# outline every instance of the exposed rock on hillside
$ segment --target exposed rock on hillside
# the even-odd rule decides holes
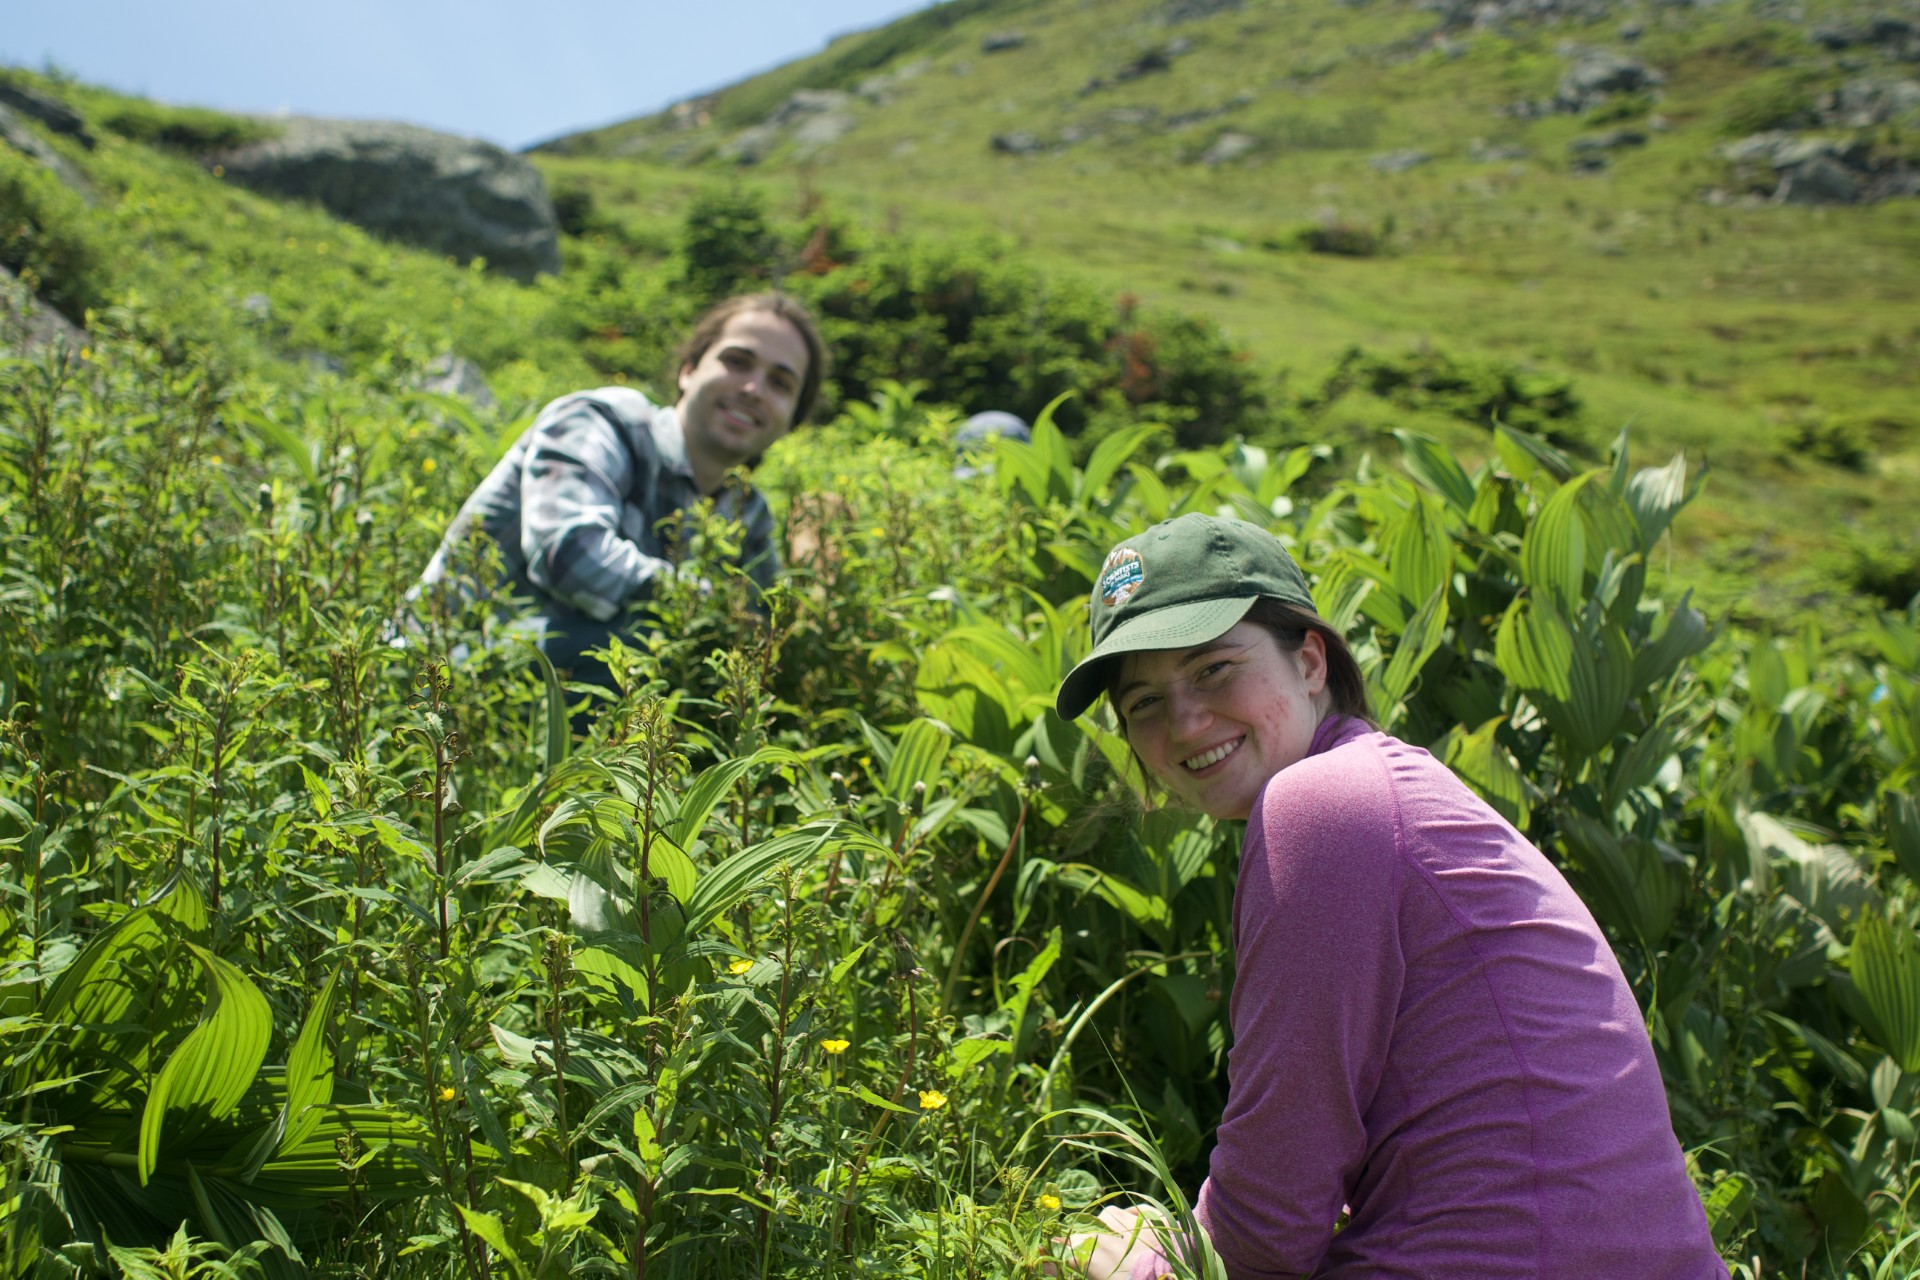
[[[1892,197],[1920,195],[1920,171],[1878,161],[1864,143],[1774,131],[1750,136],[1721,148],[1721,155],[1733,164],[1737,181],[1749,192],[1765,194],[1775,202],[1802,204],[1860,204]]]
[[[77,350],[85,345],[86,333],[39,299],[4,266],[0,264],[0,352],[9,351],[31,352],[62,341]]]
[[[722,155],[744,165],[757,163],[783,141],[790,138],[804,148],[816,148],[837,140],[854,126],[854,95],[840,89],[803,89],[796,91],[760,124],[743,130],[722,148]],[[884,94],[884,88],[875,87],[875,97]]]
[[[1575,113],[1591,109],[1613,95],[1651,91],[1664,82],[1664,76],[1639,60],[1603,50],[1581,52],[1574,65],[1561,79],[1553,100],[1556,110]]]
[[[1224,11],[1239,10],[1244,0],[1167,0],[1158,13],[1159,20],[1170,25],[1199,19]]]
[[[1861,21],[1823,25],[1814,28],[1809,34],[1814,41],[1833,51],[1865,47],[1876,48],[1894,57],[1909,60],[1920,60],[1920,25],[1905,17],[1894,15],[1880,15]]]
[[[269,194],[312,201],[370,231],[467,260],[483,256],[490,266],[518,279],[559,271],[558,224],[543,180],[530,162],[491,144],[404,124],[294,117],[286,121],[282,137],[209,157],[207,163],[222,165],[227,178]]]
[[[1868,128],[1895,122],[1906,123],[1920,116],[1920,81],[1861,76],[1842,85],[1823,98],[1819,105],[1821,120],[1825,125],[1853,128]]]
[[[34,160],[49,170],[69,187],[80,193],[90,204],[92,200],[91,187],[83,175],[56,150],[36,134],[23,118],[9,106],[0,103],[0,141]]]
[[[57,134],[73,138],[89,151],[95,147],[96,141],[82,117],[59,99],[38,89],[0,77],[0,104],[38,121]]]

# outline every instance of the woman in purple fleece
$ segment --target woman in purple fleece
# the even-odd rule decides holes
[[[1375,730],[1367,720],[1362,675],[1342,639],[1318,618],[1301,572],[1276,538],[1245,522],[1187,514],[1121,543],[1106,560],[1091,599],[1092,651],[1064,680],[1056,704],[1063,719],[1082,714],[1105,692],[1139,762],[1179,803],[1247,825],[1235,898],[1230,1093],[1196,1215],[1233,1280],[1294,1276],[1710,1280],[1726,1276],[1675,1137],[1642,1015],[1602,932],[1560,873],[1519,833],[1426,752]],[[1170,1273],[1156,1235],[1133,1210],[1108,1209],[1109,1234],[1080,1240],[1088,1277],[1147,1280]]]

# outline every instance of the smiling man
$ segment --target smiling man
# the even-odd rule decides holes
[[[737,296],[703,314],[677,355],[677,403],[662,408],[628,387],[606,387],[567,395],[549,404],[462,506],[422,578],[422,589],[445,582],[450,555],[477,523],[498,543],[504,564],[503,586],[536,602],[530,621],[554,666],[578,680],[611,687],[607,666],[584,651],[606,646],[629,606],[645,598],[660,575],[673,573],[674,551],[662,522],[707,498],[744,529],[741,565],[763,590],[779,570],[770,511],[761,494],[732,472],[753,462],[812,411],[829,362],[812,316],[794,299],[772,293]]]

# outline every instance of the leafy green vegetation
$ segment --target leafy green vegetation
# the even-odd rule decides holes
[[[892,191],[902,229],[851,193],[586,156],[547,161],[570,207],[564,272],[518,286],[228,187],[194,162],[102,129],[96,150],[47,139],[90,182],[92,202],[12,151],[0,152],[7,247],[47,299],[81,298],[87,343],[0,362],[0,1264],[9,1274],[530,1275],[1036,1275],[1053,1239],[1113,1198],[1151,1196],[1184,1213],[1224,1099],[1236,830],[1150,804],[1106,727],[1052,716],[1052,689],[1086,644],[1079,604],[1112,541],[1176,511],[1229,509],[1287,538],[1361,659],[1382,722],[1446,761],[1569,873],[1610,938],[1639,999],[1715,1238],[1736,1275],[1889,1276],[1911,1266],[1920,1033],[1920,618],[1914,540],[1875,514],[1911,469],[1910,332],[1869,304],[1907,288],[1910,228],[1884,210],[1633,208],[1595,198],[1629,163],[1591,180],[1535,174],[1484,199],[1418,166],[1338,214],[1380,234],[1379,253],[1299,252],[1288,228],[1340,226],[1212,168],[1144,213],[1099,174],[1005,223],[968,217],[956,187]],[[784,440],[756,475],[782,515],[789,575],[762,626],[725,562],[734,532],[695,512],[681,570],[613,661],[625,692],[570,738],[568,690],[486,610],[442,600],[403,618],[400,602],[457,506],[544,399],[599,378],[664,386],[669,342],[707,296],[757,280],[767,261],[823,314],[843,361],[832,420]],[[1559,64],[1541,47],[1471,36],[1462,55],[1413,54],[1406,76],[1495,75],[1481,99],[1549,93]],[[1285,74],[1327,95],[1286,118],[1365,123],[1338,94],[1363,14],[1320,10]],[[949,441],[962,413],[1011,406],[1041,420],[1031,445],[999,442],[987,477],[955,478]],[[1742,67],[1801,48],[1719,18],[1712,38],[1659,27],[1642,39]],[[1039,5],[983,15],[954,4],[939,37],[995,77],[972,21],[1075,34],[1076,11]],[[1786,223],[1837,263],[1785,307],[1741,272],[1783,270]],[[437,354],[478,361],[503,405],[487,412],[417,387]],[[1646,273],[1622,282],[1588,237],[1632,244]],[[1368,136],[1387,146],[1411,107],[1385,94]],[[981,149],[939,182],[1025,163]],[[1676,76],[1658,109],[1713,117]],[[1303,181],[1353,182],[1302,142]],[[52,85],[98,121],[123,99]],[[1710,272],[1734,301],[1665,295]],[[1851,525],[1816,539],[1793,526],[1814,509]],[[1425,306],[1438,341],[1410,344],[1403,317]],[[1531,146],[1585,126],[1536,120]]]

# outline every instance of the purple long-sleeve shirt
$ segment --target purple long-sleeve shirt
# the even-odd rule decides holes
[[[1230,1092],[1197,1215],[1233,1280],[1273,1277],[1605,1277],[1609,1280],[1717,1280],[1726,1276],[1670,1123],[1664,1090],[1640,1012],[1611,950],[1584,904],[1545,857],[1429,754],[1347,718],[1322,723],[1307,757],[1274,777],[1249,820],[1233,910],[1237,969],[1231,1000]],[[1136,1280],[1166,1273],[1158,1259],[1136,1270]],[[1352,1207],[1347,1227],[1333,1231],[1343,1205]]]

